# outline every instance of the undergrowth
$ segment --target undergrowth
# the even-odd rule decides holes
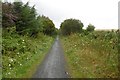
[[[26,36],[21,36],[17,34],[13,33],[14,34],[10,33],[4,33],[2,39],[2,66],[3,64],[2,73],[3,71],[2,76],[4,78],[28,78],[32,77],[32,76],[36,70],[38,65],[39,64],[40,64],[43,59],[45,55],[48,51],[50,47],[53,42],[54,38],[49,36],[47,36],[41,33],[38,34],[37,38],[31,37],[24,35]]]
[[[95,31],[87,35],[81,34],[73,34],[69,36],[61,37],[61,39],[65,53],[65,55],[67,62],[67,66],[66,66],[68,70],[71,77],[76,78],[117,78],[118,76],[118,47],[120,44],[118,44],[118,36],[117,32],[103,31]]]

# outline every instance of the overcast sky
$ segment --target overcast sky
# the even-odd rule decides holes
[[[118,27],[118,2],[119,0],[22,0],[25,4],[28,1],[30,2],[30,5],[35,5],[36,10],[37,8],[37,13],[41,15],[44,14],[42,15],[48,16],[52,21],[53,19],[54,24],[58,29],[61,23],[62,22],[66,19],[73,18],[81,20],[82,23],[83,21],[84,27],[84,28],[88,26],[87,25],[90,23],[93,24],[96,28],[97,29],[117,29]]]

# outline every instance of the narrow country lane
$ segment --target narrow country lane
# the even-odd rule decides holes
[[[46,56],[42,63],[38,68],[36,72],[33,76],[33,78],[67,78],[68,76],[66,73],[65,66],[65,62],[64,57],[63,50],[60,43],[58,35],[51,49],[47,55]]]

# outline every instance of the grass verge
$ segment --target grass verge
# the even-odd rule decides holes
[[[67,61],[67,68],[69,72],[71,77],[74,78],[117,78],[118,76],[118,54],[117,45],[118,47],[117,39],[118,41],[117,33],[113,32],[108,32],[104,31],[96,32],[98,31],[91,33],[88,35],[77,34],[73,34],[69,36],[63,37],[61,37],[61,41],[65,52],[65,56]]]

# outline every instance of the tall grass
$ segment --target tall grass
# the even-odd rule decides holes
[[[87,35],[81,34],[73,34],[69,36],[65,37],[62,37],[61,41],[62,41],[65,53],[65,55],[67,62],[67,66],[66,66],[71,76],[71,77],[76,78],[117,78],[118,76],[118,33],[113,31],[95,31]]]

